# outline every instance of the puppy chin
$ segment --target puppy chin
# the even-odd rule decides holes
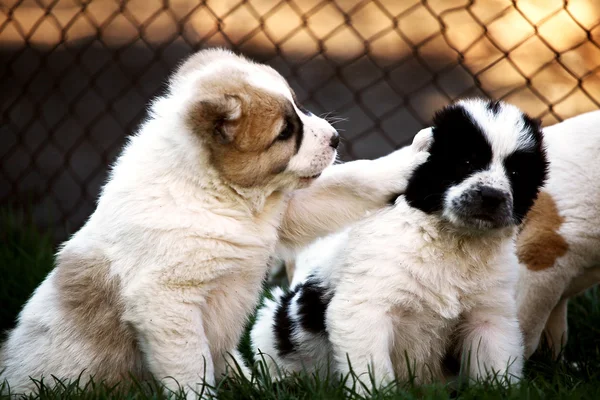
[[[515,227],[514,219],[508,216],[498,216],[493,218],[486,216],[479,216],[467,213],[460,212],[456,210],[446,208],[441,216],[455,228],[466,233],[479,234],[483,234],[487,232],[495,232],[507,229],[511,229]]]
[[[298,180],[298,188],[302,188],[307,187],[322,174],[318,174],[313,176],[307,177],[300,177]]]
[[[284,175],[278,179],[278,186],[285,189],[290,190],[295,190],[305,188],[311,185],[315,180],[321,176],[321,171],[312,175],[306,174],[288,173]]]
[[[298,181],[297,185],[298,188],[302,188],[310,186],[315,180],[319,178],[325,169],[332,165],[335,161],[337,157],[337,151],[334,150],[330,156],[325,158],[325,157],[320,158],[317,163],[313,163],[309,169],[300,171],[295,173]]]
[[[322,171],[312,175],[306,174],[297,176],[296,180],[297,178],[296,188],[299,189],[305,188],[309,186],[317,179],[321,176],[322,172]]]

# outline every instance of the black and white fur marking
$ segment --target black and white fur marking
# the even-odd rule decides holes
[[[349,373],[348,357],[356,374],[373,372],[377,384],[410,377],[405,360],[408,355],[416,381],[424,382],[443,377],[445,373],[444,362],[448,354],[458,358],[472,356],[465,370],[474,379],[499,372],[511,380],[520,377],[523,359],[522,339],[517,320],[514,292],[518,269],[514,246],[516,228],[531,206],[546,177],[547,164],[540,126],[515,107],[504,103],[479,100],[464,100],[443,109],[435,117],[433,126],[416,135],[434,135],[429,158],[416,169],[409,181],[406,194],[397,198],[394,204],[338,233],[316,241],[297,257],[291,295],[278,290],[274,300],[261,309],[251,335],[254,349],[273,357],[266,360],[270,370],[294,371],[325,365],[342,374]],[[286,308],[287,318],[284,322],[277,317]],[[284,352],[288,338],[293,350]]]

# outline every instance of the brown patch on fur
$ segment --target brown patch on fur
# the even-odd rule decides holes
[[[206,142],[211,153],[211,162],[228,181],[243,187],[262,185],[286,169],[287,165],[296,152],[296,138],[302,126],[290,100],[281,95],[255,87],[247,82],[247,73],[237,65],[248,61],[236,58],[231,64],[225,63],[217,74],[202,80],[199,84],[197,101],[187,110],[187,124]],[[178,75],[188,73],[195,68],[200,68],[207,62],[216,58],[219,53],[209,53],[205,57],[200,54],[197,60],[192,59],[181,67]],[[276,140],[287,123],[292,125],[294,134],[286,140]],[[285,80],[269,67],[256,65],[286,84]]]
[[[227,180],[243,187],[248,187],[264,184],[275,175],[282,172],[295,153],[295,142],[294,137],[284,141],[275,141],[284,126],[286,116],[295,115],[292,105],[287,99],[249,87],[245,85],[242,96],[237,96],[241,109],[241,116],[236,120],[228,121],[224,109],[226,98],[199,102],[190,112],[190,121],[197,130],[207,138],[207,142],[211,151],[212,163]],[[222,130],[215,134],[214,130]]]
[[[567,241],[557,232],[565,219],[560,215],[555,203],[551,196],[545,192],[540,192],[537,199],[525,219],[522,229],[517,238],[517,255],[520,262],[526,265],[528,269],[535,271],[542,270],[553,266],[557,258],[565,254],[569,247]]]
[[[94,356],[94,362],[84,371],[93,376],[96,382],[116,383],[132,375],[140,380],[145,378],[141,355],[133,329],[125,324],[121,319],[124,309],[120,296],[120,283],[117,277],[110,277],[108,261],[102,257],[91,254],[75,254],[64,249],[59,255],[56,279],[62,307],[76,329],[73,333],[88,345]]]

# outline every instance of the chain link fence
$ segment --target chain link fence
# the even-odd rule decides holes
[[[460,97],[477,95],[508,100],[548,125],[580,113],[600,108],[600,1],[508,0],[282,0],[130,1],[0,0],[0,165],[0,204],[28,208],[39,225],[52,228],[58,240],[77,229],[91,212],[108,167],[125,140],[143,118],[148,101],[162,91],[169,72],[185,56],[198,49],[213,46],[226,46],[274,67],[289,80],[302,102],[315,113],[331,112],[342,119],[337,125],[344,137],[343,152],[345,159],[377,157],[407,143],[415,132],[428,124],[434,110]]]

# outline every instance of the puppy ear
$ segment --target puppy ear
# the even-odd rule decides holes
[[[195,118],[199,118],[203,121],[202,125],[206,127],[219,143],[224,144],[230,143],[234,140],[239,121],[242,115],[242,102],[239,96],[227,94],[223,96],[201,100],[197,109]],[[209,126],[205,126],[208,122]]]
[[[525,121],[526,125],[527,125],[531,128],[538,131],[541,130],[542,124],[542,122],[540,118],[533,118],[528,115],[529,114],[524,114],[523,117]]]

